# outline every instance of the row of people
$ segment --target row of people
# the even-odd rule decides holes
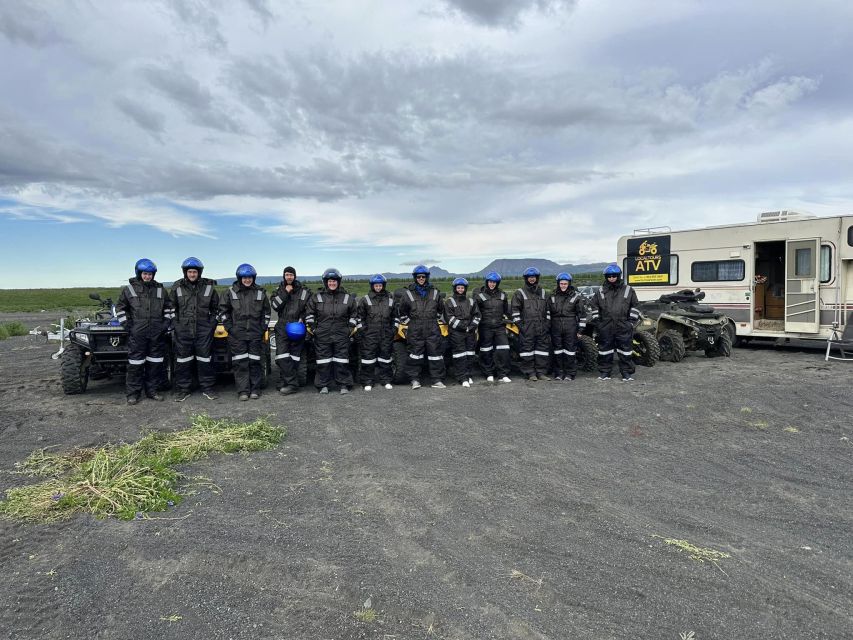
[[[573,381],[575,377],[578,338],[587,323],[585,298],[572,286],[572,274],[562,273],[556,277],[556,288],[549,295],[541,285],[538,268],[524,270],[524,284],[510,296],[500,288],[502,278],[496,271],[486,274],[483,285],[470,297],[466,278],[454,279],[451,294],[445,298],[431,282],[429,270],[421,264],[412,271],[413,280],[394,300],[381,273],[370,278],[370,291],[359,299],[342,287],[342,276],[335,268],[324,271],[321,288],[313,293],[297,279],[295,268],[287,266],[272,297],[256,282],[257,272],[249,263],[238,266],[234,283],[220,297],[215,281],[202,277],[204,265],[194,256],[182,262],[183,277],[168,291],[154,279],[157,265],[145,258],[135,264],[136,275],[123,290],[116,307],[118,320],[128,328],[127,403],[136,404],[143,393],[151,399],[163,400],[158,390],[164,377],[165,337],[168,327],[173,329],[175,357],[175,401],[183,401],[190,393],[194,364],[203,396],[216,399],[212,347],[217,322],[226,327],[238,397],[242,400],[259,398],[262,377],[263,337],[275,310],[275,362],[279,371],[279,391],[286,396],[299,390],[298,371],[304,352],[306,326],[311,331],[316,358],[315,387],[326,394],[334,382],[344,394],[354,385],[349,356],[351,334],[358,332],[360,382],[368,392],[377,384],[392,389],[392,353],[394,338],[401,323],[407,326],[405,371],[413,389],[419,389],[425,364],[432,388],[444,388],[445,373],[444,344],[439,322],[447,323],[455,375],[461,386],[470,387],[477,357],[488,381],[510,382],[510,347],[506,323],[511,320],[518,326],[519,369],[530,380],[548,379],[551,354],[555,379]],[[605,282],[590,302],[592,319],[598,326],[600,380],[610,380],[615,350],[623,381],[633,381],[632,339],[634,322],[639,318],[636,293],[622,281],[619,266],[611,263],[604,271]]]

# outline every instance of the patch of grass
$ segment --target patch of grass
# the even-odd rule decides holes
[[[800,433],[800,431],[797,427],[793,426],[787,426],[782,429],[786,432],[793,433]]]
[[[712,549],[698,547],[685,540],[675,539],[654,535],[653,537],[658,538],[663,540],[665,544],[673,546],[683,552],[687,553],[689,558],[700,563],[709,562],[717,566],[718,561],[723,559],[730,558],[730,554]]]
[[[22,336],[27,335],[29,331],[26,326],[22,323],[18,321],[13,321],[11,322],[5,323],[2,325],[10,337],[13,336]]]
[[[353,612],[354,617],[361,622],[368,623],[375,622],[378,618],[378,613],[374,609],[370,608],[363,608],[363,609]]]
[[[740,410],[741,413],[747,414],[752,413],[752,409],[748,407],[742,407]]]
[[[760,430],[764,430],[770,425],[765,421],[757,421],[749,423],[749,427],[750,426]]]
[[[211,453],[230,453],[270,449],[279,442],[286,432],[283,428],[271,425],[265,417],[250,423],[241,423],[226,419],[215,419],[202,415],[192,417],[192,427],[172,433],[152,432],[133,444],[109,445],[96,449],[77,449],[64,454],[48,454],[43,450],[32,454],[18,466],[22,473],[35,476],[55,476],[43,483],[7,490],[7,500],[0,502],[0,513],[19,520],[47,522],[67,518],[78,512],[90,513],[100,517],[115,516],[124,519],[138,518],[149,512],[164,511],[182,500],[176,486],[183,477],[173,466],[204,458]]]
[[[2,325],[0,325],[0,340],[6,340],[9,336],[8,330]]]

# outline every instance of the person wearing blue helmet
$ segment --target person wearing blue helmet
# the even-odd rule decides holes
[[[485,275],[484,284],[473,298],[481,317],[478,348],[481,366],[486,377],[486,381],[491,383],[497,380],[504,383],[509,383],[510,357],[510,348],[506,325],[509,320],[509,301],[505,292],[500,289],[501,275],[494,270]]]
[[[591,319],[596,325],[598,332],[598,354],[599,380],[609,380],[612,372],[614,349],[618,354],[618,363],[623,382],[634,381],[635,366],[633,360],[633,337],[634,325],[641,315],[637,307],[638,299],[634,289],[622,281],[622,270],[617,264],[611,263],[605,268],[603,273],[605,280],[603,285],[591,300]]]
[[[137,404],[143,391],[148,398],[158,401],[165,399],[159,392],[166,382],[164,361],[166,346],[165,341],[168,328],[174,315],[173,308],[169,297],[162,284],[154,279],[158,267],[150,260],[144,257],[135,263],[135,275],[123,289],[116,306],[117,320],[128,329],[128,363],[126,377],[126,395],[129,406]]]
[[[338,385],[341,394],[348,394],[353,384],[353,378],[349,363],[350,335],[358,323],[355,296],[346,291],[341,285],[342,277],[337,269],[327,269],[322,276],[323,288],[312,295],[306,307],[306,322],[313,332],[313,341],[316,357],[315,385],[320,393],[327,394],[333,381]]]
[[[448,324],[454,371],[458,382],[464,387],[470,387],[473,382],[472,378],[476,353],[476,331],[481,319],[479,310],[472,299],[467,296],[468,282],[466,278],[458,277],[452,281],[453,293],[444,301],[445,315]]]
[[[539,284],[541,273],[537,267],[529,267],[523,272],[524,284],[513,295],[511,307],[513,321],[519,327],[518,344],[520,368],[529,381],[550,380],[547,374],[550,355],[550,316],[548,308],[548,301],[545,291]]]
[[[576,358],[578,338],[578,334],[586,325],[585,299],[579,291],[572,286],[572,275],[566,272],[562,272],[556,276],[556,287],[549,299],[549,308],[551,320],[551,339],[554,357],[554,379],[571,381],[575,379],[577,371],[577,363]]]
[[[236,279],[223,295],[219,306],[219,320],[228,332],[228,342],[239,400],[244,401],[260,398],[262,375],[263,339],[268,327],[271,315],[271,308],[269,298],[264,288],[256,284],[257,272],[251,264],[243,263],[236,270]]]
[[[170,295],[175,314],[173,325],[173,341],[175,353],[175,365],[174,378],[176,389],[174,401],[181,402],[191,395],[192,369],[195,364],[199,384],[205,398],[212,400],[216,398],[214,388],[216,380],[216,374],[212,361],[212,352],[214,333],[216,328],[219,297],[215,287],[217,281],[202,277],[204,266],[201,260],[195,257],[189,257],[180,264],[184,277],[173,284]]]
[[[300,387],[298,372],[302,359],[305,342],[304,337],[288,335],[287,325],[291,323],[304,323],[307,305],[312,293],[299,281],[294,267],[286,266],[283,271],[283,278],[271,299],[271,307],[279,315],[274,328],[276,352],[275,361],[278,367],[280,382],[278,387],[281,394],[286,395],[296,393]]]
[[[381,274],[376,274],[369,279],[370,291],[359,300],[357,308],[359,334],[360,380],[365,391],[371,391],[376,382],[388,389],[392,389],[392,353],[394,336],[397,327],[394,300],[387,290],[387,279]]]
[[[404,368],[405,375],[410,378],[413,390],[421,387],[420,380],[424,362],[426,357],[432,388],[444,389],[445,366],[444,361],[444,343],[438,322],[443,319],[443,306],[440,293],[429,281],[430,271],[425,265],[418,265],[412,271],[413,283],[403,289],[398,306],[398,315],[400,323],[407,326],[406,335],[406,346],[408,354]]]

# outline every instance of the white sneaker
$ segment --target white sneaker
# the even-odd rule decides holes
[[[495,377],[491,375],[486,378],[486,380],[487,382],[492,383],[495,381],[494,378]]]
[[[368,392],[372,390],[372,386],[370,385],[366,385],[363,387],[364,391],[368,391]]]
[[[411,383],[411,388],[414,389],[412,390],[421,388],[421,385],[419,381],[415,380],[414,379]]]
[[[432,388],[441,389],[442,389],[446,388],[446,386],[441,380],[438,381],[431,385]]]
[[[393,389],[393,385],[390,383],[386,383],[383,387],[387,390],[391,390]]]
[[[502,383],[510,383],[511,381],[511,379],[509,377],[505,376],[500,379],[501,384]]]
[[[473,382],[474,384],[473,378],[469,377],[467,381],[468,381],[469,385],[473,385]]]
[[[466,380],[461,383],[462,386],[466,388],[470,388],[470,382]]]

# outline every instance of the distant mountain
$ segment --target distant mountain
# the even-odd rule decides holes
[[[490,271],[496,271],[504,277],[519,277],[527,267],[532,266],[538,268],[544,276],[555,275],[563,271],[567,271],[571,273],[584,273],[600,271],[609,263],[573,264],[561,265],[551,260],[539,259],[497,259],[479,271],[472,274],[468,273],[462,274],[452,273],[436,265],[430,267],[431,277],[436,279],[456,277],[460,275],[471,276],[483,276]],[[384,272],[383,275],[390,280],[411,279],[411,271],[403,272]],[[281,275],[276,276],[259,276],[255,279],[259,285],[274,284],[281,281]],[[375,274],[344,274],[345,280],[366,280]],[[317,282],[321,280],[321,275],[299,275],[298,279],[303,282]],[[219,283],[224,285],[233,282],[233,277],[218,279]]]

